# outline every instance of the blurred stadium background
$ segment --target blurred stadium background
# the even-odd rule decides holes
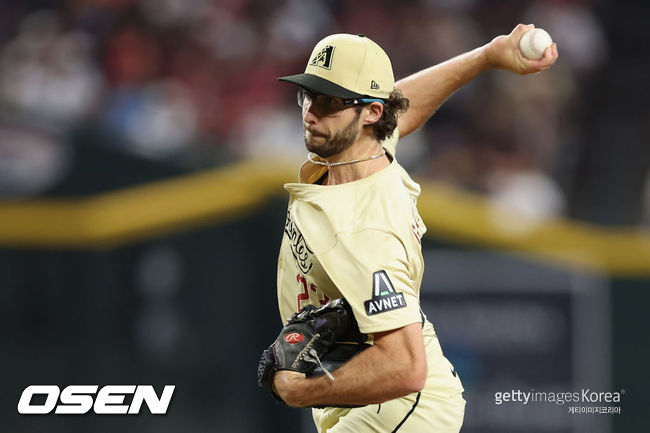
[[[423,306],[464,382],[468,404],[464,432],[647,432],[650,352],[645,321],[650,299],[650,131],[648,38],[640,20],[650,16],[646,2],[615,3],[602,0],[505,1],[465,0],[353,1],[277,0],[0,0],[0,344],[2,432],[313,432],[307,412],[274,405],[265,391],[256,389],[255,371],[260,351],[274,338],[280,325],[275,303],[275,263],[287,207],[282,182],[291,181],[305,155],[294,91],[274,78],[302,70],[315,41],[332,32],[364,33],[386,48],[398,78],[476,47],[526,21],[548,30],[559,45],[560,60],[549,72],[524,78],[498,71],[487,73],[457,93],[422,130],[402,142],[398,158],[424,186],[419,208],[429,229],[423,245],[427,269],[422,289]],[[22,390],[30,384],[132,384],[177,385],[167,416],[19,416],[15,408]],[[624,391],[618,415],[570,415],[565,404],[495,405],[494,393],[511,389],[569,392],[581,390]]]

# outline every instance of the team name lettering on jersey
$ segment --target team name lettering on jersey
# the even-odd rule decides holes
[[[305,240],[302,234],[293,221],[292,221],[290,212],[288,210],[284,230],[290,241],[290,246],[292,254],[296,260],[296,262],[301,271],[305,274],[309,273],[313,266],[313,263],[311,259],[312,252],[307,245]]]
[[[406,303],[403,294],[395,292],[395,290],[386,272],[382,270],[373,273],[373,290],[372,299],[365,301],[364,304],[367,316],[373,315],[384,312],[406,307]]]

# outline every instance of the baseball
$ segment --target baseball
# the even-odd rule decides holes
[[[535,28],[525,33],[521,38],[519,44],[522,55],[528,59],[534,60],[538,60],[542,58],[544,53],[544,50],[552,44],[552,39],[548,32],[540,28]]]

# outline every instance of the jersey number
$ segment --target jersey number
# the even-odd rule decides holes
[[[301,301],[310,301],[310,296],[309,290],[314,292],[320,294],[319,299],[320,306],[326,304],[330,299],[323,293],[319,293],[317,287],[312,283],[309,284],[309,289],[308,291],[308,283],[305,277],[300,274],[297,275],[297,280],[300,284],[299,286],[301,289],[297,296],[297,300],[298,312],[302,311],[302,306]]]

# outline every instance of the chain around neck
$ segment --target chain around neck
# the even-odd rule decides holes
[[[331,167],[345,165],[353,164],[379,158],[385,155],[386,153],[385,149],[382,148],[382,152],[380,153],[366,158],[349,161],[345,161],[330,163],[326,161],[321,161],[313,159],[318,156],[312,152],[308,153],[308,159],[311,163],[324,166]]]

